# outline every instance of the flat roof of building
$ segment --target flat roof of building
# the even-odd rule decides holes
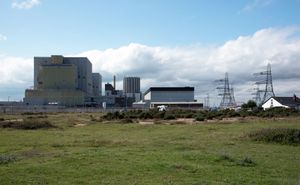
[[[198,102],[152,102],[150,103],[155,105],[160,104],[167,104],[165,105],[172,104],[176,105],[179,104],[189,104],[193,105],[191,104],[197,105],[201,105],[204,103]]]
[[[187,86],[185,87],[151,87],[144,93],[146,94],[150,92],[151,91],[194,91],[194,87],[191,87]]]

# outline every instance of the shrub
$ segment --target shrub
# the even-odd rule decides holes
[[[22,113],[22,115],[42,115],[44,113],[42,112],[26,112]]]
[[[15,156],[7,155],[0,155],[0,165],[6,164],[16,161],[16,157]]]
[[[113,118],[113,114],[110,112],[109,112],[101,117],[104,119],[107,120],[112,120]]]
[[[194,119],[197,121],[204,121],[205,119],[203,115],[199,115]]]
[[[185,115],[185,118],[193,118],[194,114],[193,113],[189,113]]]
[[[248,109],[252,110],[256,108],[257,106],[256,102],[252,100],[249,100],[248,102],[242,105],[242,109]]]
[[[97,119],[92,115],[90,115],[90,120],[93,121],[97,121]]]
[[[165,114],[164,116],[164,120],[172,120],[177,118],[172,114]]]
[[[0,118],[0,121],[5,121],[5,119],[4,118]]]
[[[25,119],[27,120],[20,121],[6,122],[2,122],[0,123],[0,127],[5,128],[10,128],[21,129],[30,130],[46,128],[55,128],[55,126],[51,124],[48,120],[30,119]]]
[[[300,129],[282,128],[277,128],[273,129],[270,128],[266,129],[262,129],[249,133],[248,136],[250,138],[253,140],[257,141],[270,142],[286,144],[300,144]]]
[[[123,119],[122,118],[121,123],[133,123],[135,122],[131,119],[127,118]]]
[[[164,111],[160,111],[162,112],[156,112],[158,113],[154,114],[154,118],[159,119],[163,119],[165,115],[166,112]]]
[[[245,158],[237,162],[237,165],[248,167],[253,166],[257,165],[256,164],[251,158],[247,157],[245,157]]]
[[[142,112],[139,116],[140,119],[153,119],[153,115],[148,111],[144,112]]]

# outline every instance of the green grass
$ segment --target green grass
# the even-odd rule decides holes
[[[209,184],[216,185],[227,184],[246,185],[251,184],[274,185],[278,184],[297,185],[300,181],[300,146],[260,142],[253,141],[245,136],[250,132],[264,128],[300,128],[300,118],[288,118],[284,120],[255,120],[229,124],[215,124],[217,123],[186,125],[182,124],[168,125],[160,124],[150,125],[128,124],[109,124],[92,121],[89,114],[58,114],[56,115],[48,115],[47,119],[59,128],[54,128],[38,130],[20,130],[9,128],[0,128],[0,155],[4,162],[0,164],[0,184],[114,184],[118,185],[145,184],[201,184]],[[6,119],[14,119],[27,116],[12,116],[0,115]],[[88,125],[75,127],[76,124],[86,124]],[[92,114],[95,118],[100,117],[96,114]]]

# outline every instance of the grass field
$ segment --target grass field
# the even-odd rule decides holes
[[[208,123],[164,125],[166,124],[143,125],[134,123],[130,124],[100,123],[91,121],[90,114],[58,114],[56,115],[47,115],[50,122],[55,124],[57,128],[33,130],[21,130],[9,128],[0,128],[0,184],[113,184],[117,185],[146,184],[210,184],[214,185],[221,184],[252,185],[256,184],[267,185],[295,185],[300,184],[300,145],[287,145],[252,141],[245,136],[248,132],[264,128],[300,128],[300,118],[291,118],[271,120],[256,119],[231,123]],[[6,119],[15,119],[27,116],[10,116],[0,115]]]

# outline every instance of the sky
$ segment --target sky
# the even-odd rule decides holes
[[[229,1],[215,0],[106,0],[0,0],[0,100],[22,100],[25,89],[33,86],[33,57],[56,55],[88,57],[92,63],[94,72],[100,72],[103,77],[103,83],[112,82],[112,75],[117,75],[118,87],[122,90],[122,80],[124,76],[141,76],[143,91],[152,86],[194,86],[196,98],[201,101],[209,94],[211,98],[212,105],[217,105],[219,101],[216,80],[224,78],[225,71],[229,73],[229,79],[235,89],[235,98],[237,102],[244,102],[252,98],[254,84],[257,79],[252,73],[266,70],[266,65],[271,62],[275,95],[281,96],[291,96],[295,94],[300,95],[300,0],[233,0]]]

